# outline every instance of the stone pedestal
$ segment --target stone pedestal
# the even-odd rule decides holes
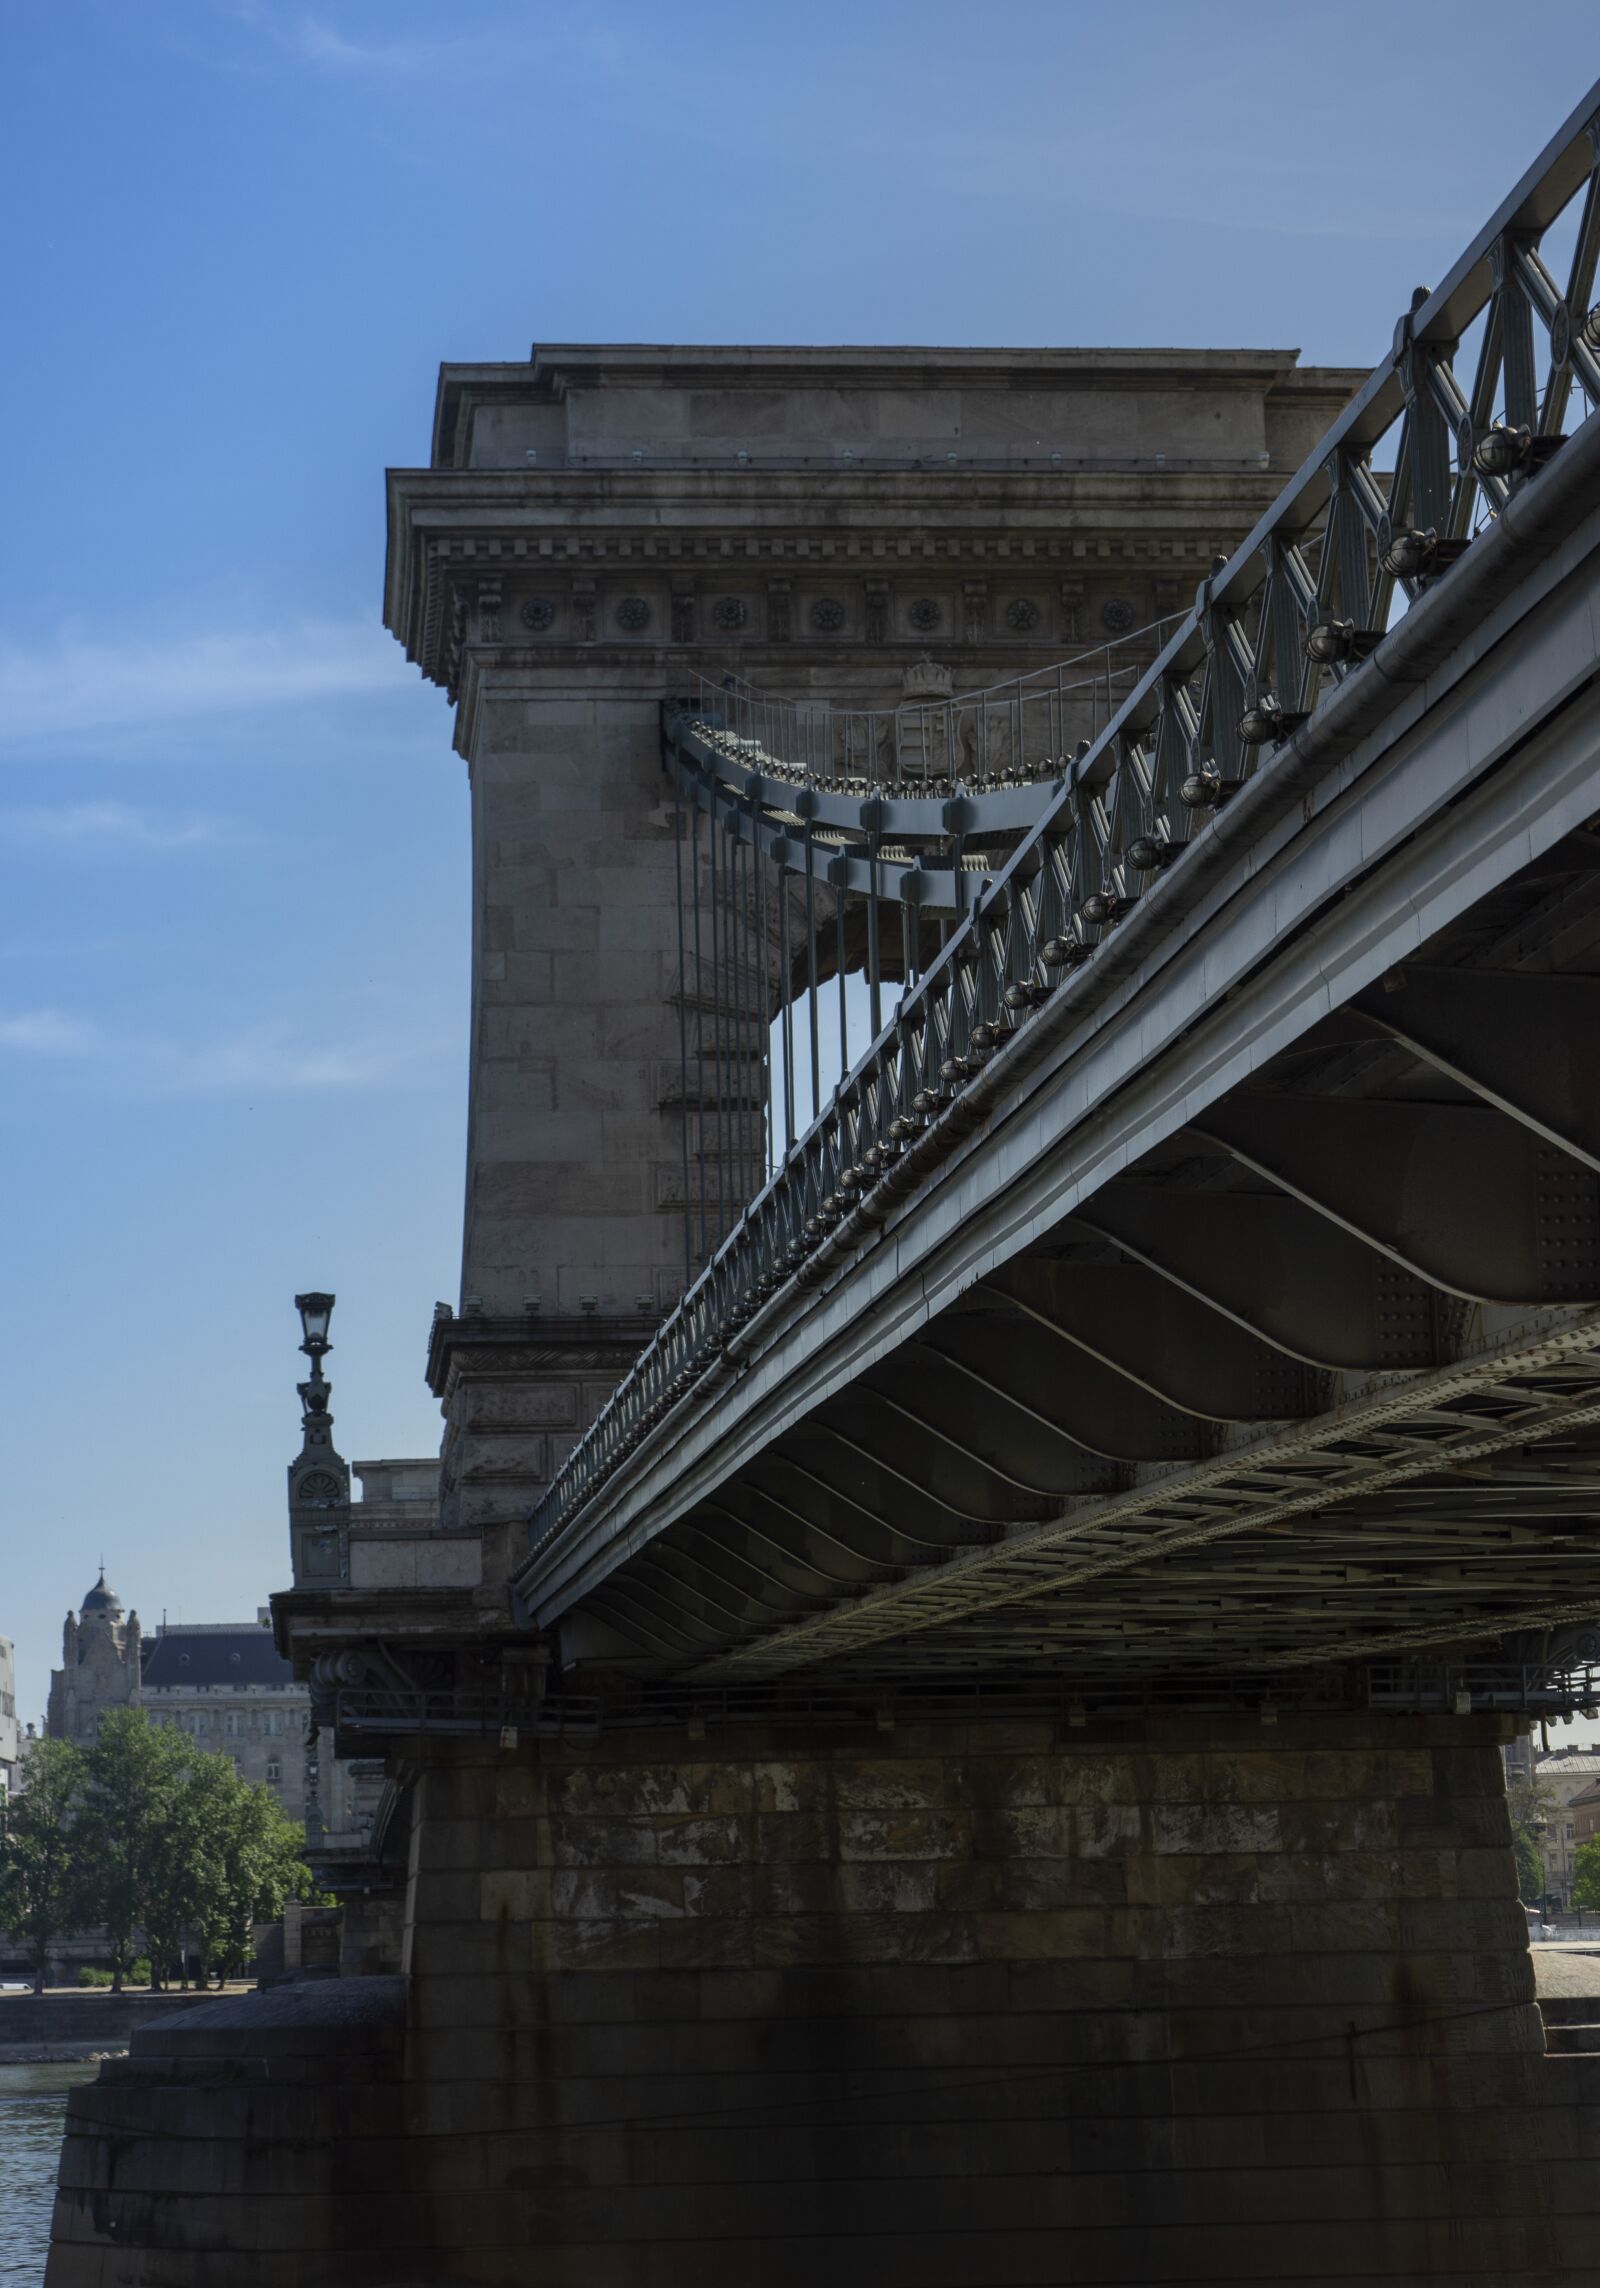
[[[1055,2288],[1055,2284],[1440,2282],[1573,2288],[1600,2280],[1592,2233],[1600,2059],[1546,2056],[1512,1869],[1495,1725],[1484,1720],[1293,1721],[1188,1721],[1094,1734],[994,1722],[878,1730],[812,1726],[426,1750],[411,1849],[402,2142],[355,2107],[320,2204],[286,2192],[296,2172],[271,2143],[212,2155],[240,2206],[179,2199],[204,2131],[122,2160],[95,2090],[75,2098],[49,2288],[269,2288],[456,2288],[467,2281],[561,2288],[880,2288]],[[166,2175],[123,2200],[129,2165]]]

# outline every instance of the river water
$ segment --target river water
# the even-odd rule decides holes
[[[56,2063],[48,2064],[0,2064],[0,2282],[7,2288],[40,2288],[44,2277],[56,2176],[68,2091],[98,2074],[98,2063]]]

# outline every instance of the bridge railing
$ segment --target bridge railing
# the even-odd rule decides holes
[[[1059,776],[1080,737],[1097,735],[1184,615],[1170,614],[1040,669],[966,693],[932,691],[905,698],[894,707],[855,707],[824,699],[792,699],[766,692],[735,676],[694,675],[685,696],[686,717],[739,743],[752,768],[793,785],[837,787],[859,798],[883,792],[933,796],[980,792]]]
[[[1247,782],[1292,752],[1296,733],[1381,669],[1384,641],[1408,608],[1490,535],[1507,505],[1559,449],[1574,390],[1592,410],[1600,401],[1600,311],[1592,303],[1600,230],[1600,85],[1596,85],[1432,294],[1420,289],[1396,327],[1392,348],[1240,548],[1202,583],[1195,604],[1088,751],[1075,759],[1049,805],[718,1249],[559,1472],[532,1520],[530,1557],[540,1552],[783,1287],[816,1281],[844,1238],[882,1220],[962,1131],[961,1109],[994,1052],[1076,971],[1089,971],[1144,898]],[[1564,217],[1572,229],[1564,292],[1541,257],[1541,242]],[[1478,341],[1464,382],[1455,365],[1469,330]]]

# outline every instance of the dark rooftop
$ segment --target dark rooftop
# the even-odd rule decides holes
[[[270,1628],[252,1622],[231,1626],[198,1626],[168,1625],[144,1642],[141,1672],[144,1688],[179,1687],[241,1688],[245,1686],[287,1687],[294,1682],[291,1665],[277,1653]]]

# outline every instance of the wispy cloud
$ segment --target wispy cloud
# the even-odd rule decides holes
[[[444,1040],[420,1036],[309,1044],[295,1038],[287,1027],[266,1025],[195,1042],[113,1031],[60,1009],[45,1007],[0,1014],[0,1055],[73,1063],[107,1083],[127,1087],[142,1095],[230,1095],[362,1090],[403,1083],[439,1068],[448,1050]]]
[[[0,745],[19,746],[51,737],[271,708],[343,695],[392,690],[416,679],[396,644],[376,623],[315,621],[277,628],[110,642],[69,630],[53,644],[33,647],[0,646]]]
[[[57,1010],[41,1009],[8,1016],[0,1014],[0,1050],[50,1057],[74,1057],[92,1053],[94,1042],[91,1030],[78,1021]]]
[[[552,11],[543,20],[500,23],[438,35],[372,36],[347,30],[329,12],[290,15],[254,8],[230,11],[237,20],[262,33],[297,60],[328,73],[397,80],[444,74],[565,60],[607,71],[624,57],[625,43],[607,27],[582,22],[564,23]]]
[[[308,63],[346,71],[375,72],[405,75],[437,69],[462,42],[421,39],[356,40],[348,37],[326,21],[310,16],[302,18],[288,30],[288,45]]]
[[[168,818],[146,812],[117,801],[97,801],[0,810],[0,840],[28,847],[75,847],[166,853],[243,840],[241,830],[227,821],[211,817]]]

